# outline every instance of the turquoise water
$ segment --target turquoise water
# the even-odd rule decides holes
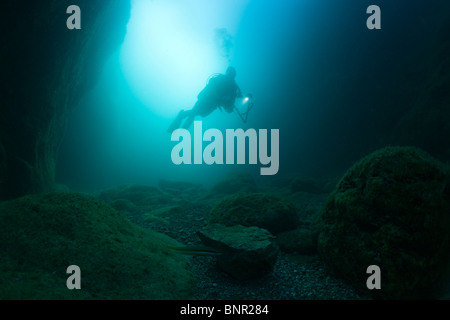
[[[333,179],[342,175],[349,166],[366,154],[390,143],[390,133],[413,99],[407,88],[399,89],[410,71],[418,68],[420,57],[421,43],[432,35],[432,26],[422,19],[430,19],[415,0],[404,5],[381,1],[382,30],[369,30],[366,26],[368,1],[348,1],[341,3],[329,0],[311,1],[217,1],[154,1],[134,0],[127,33],[122,45],[105,63],[103,72],[96,87],[85,96],[70,120],[67,135],[60,151],[57,179],[75,189],[95,189],[123,183],[153,184],[160,179],[186,180],[210,185],[232,172],[245,171],[263,180],[296,175],[307,177]],[[280,137],[278,175],[263,177],[259,175],[260,165],[193,165],[175,165],[171,160],[171,152],[175,144],[166,130],[181,109],[191,109],[211,74],[224,73],[229,64],[237,69],[236,82],[244,94],[253,93],[255,105],[244,124],[236,113],[215,111],[207,117],[201,118],[203,129],[216,128],[224,134],[226,129],[278,129]],[[245,110],[238,99],[235,106]]]

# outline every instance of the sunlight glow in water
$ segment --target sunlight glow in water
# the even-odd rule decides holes
[[[124,75],[136,96],[156,114],[166,117],[172,117],[182,109],[189,109],[195,103],[197,95],[205,85],[207,80],[212,73],[224,72],[229,63],[228,59],[222,55],[215,40],[215,28],[225,28],[230,35],[235,36],[243,10],[248,0],[146,0],[134,0],[132,4],[132,11],[125,40],[121,50],[121,62]]]

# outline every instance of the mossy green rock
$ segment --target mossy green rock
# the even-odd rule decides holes
[[[98,199],[87,195],[72,193],[55,193],[23,197],[16,200],[0,203],[0,249],[0,299],[190,299],[193,285],[192,275],[187,271],[187,262],[186,257],[171,255],[164,251],[165,246],[180,246],[178,242],[162,234],[145,230],[129,222],[125,216]],[[78,265],[81,270],[81,290],[68,290],[65,282],[69,276],[66,271],[69,265]]]
[[[289,230],[295,229],[298,224],[298,217],[295,207],[290,201],[282,199],[276,195],[263,193],[239,193],[225,198],[214,206],[210,213],[210,222],[222,224],[228,226],[240,225],[247,226],[255,226],[269,230],[273,234]]]
[[[314,227],[319,229],[318,238],[318,248],[322,258],[332,269],[366,294],[373,294],[376,298],[397,299],[432,298],[439,294],[439,286],[445,284],[445,273],[448,263],[450,244],[450,180],[448,167],[417,148],[409,147],[387,147],[369,155],[354,165],[346,174],[329,197],[326,206]],[[381,269],[381,290],[368,290],[366,284],[369,275],[365,272],[370,265],[378,265]]]

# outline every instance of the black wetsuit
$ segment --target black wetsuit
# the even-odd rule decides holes
[[[206,87],[199,93],[197,102],[192,110],[195,110],[197,114],[204,117],[208,115],[218,107],[223,107],[227,112],[232,112],[234,108],[234,102],[236,98],[242,96],[241,92],[235,80],[225,75],[220,74],[212,78],[211,78]]]
[[[198,100],[192,109],[187,111],[181,111],[169,129],[170,132],[179,127],[183,119],[187,117],[187,118],[182,128],[188,129],[194,121],[195,116],[200,116],[205,117],[212,113],[217,108],[222,107],[229,113],[233,112],[235,99],[238,97],[243,97],[240,89],[233,78],[223,74],[219,74],[214,76],[209,80],[207,85],[197,96]]]

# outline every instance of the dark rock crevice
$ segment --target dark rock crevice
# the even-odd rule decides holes
[[[55,161],[58,148],[64,133],[68,112],[71,108],[75,107],[86,90],[92,88],[101,69],[103,61],[119,46],[125,35],[130,9],[130,0],[80,0],[76,1],[56,0],[46,0],[37,2],[5,0],[0,3],[0,15],[2,39],[0,46],[0,58],[3,62],[0,74],[2,86],[0,96],[2,103],[0,122],[0,199],[9,199],[32,193],[37,193],[52,190],[55,177]],[[66,26],[66,21],[69,16],[66,12],[68,5],[77,4],[81,10],[82,30],[69,30]]]

